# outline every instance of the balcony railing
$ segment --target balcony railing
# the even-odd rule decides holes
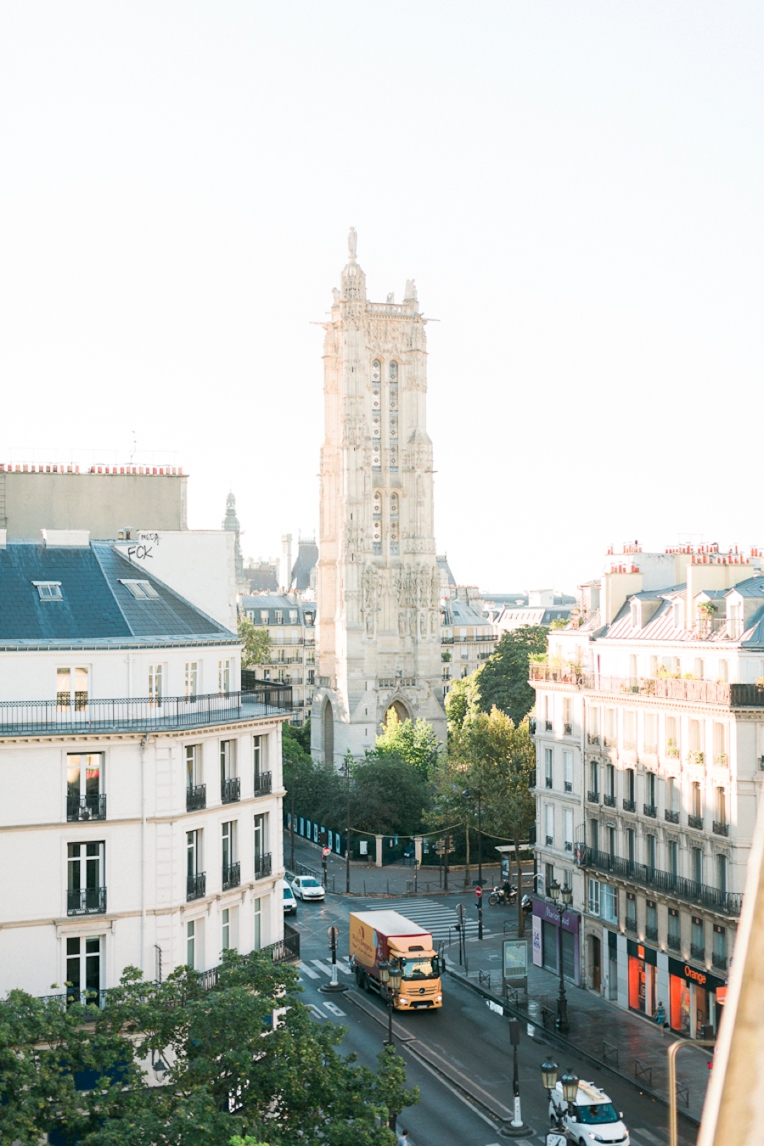
[[[645,938],[652,941],[657,942],[658,938],[658,931],[657,927],[646,925],[645,930]]]
[[[626,931],[636,934],[637,930],[637,923],[636,918],[629,918],[627,914],[624,925]]]
[[[626,881],[645,887],[652,888],[690,903],[695,903],[729,915],[740,915],[742,895],[725,891],[638,863],[618,857],[593,849],[587,845],[579,845],[578,862],[581,867],[590,867],[613,875]]]
[[[222,869],[222,888],[224,891],[240,886],[240,862],[238,861]]]
[[[545,731],[550,732],[553,730],[553,725],[552,721],[546,720],[545,723]]]
[[[553,836],[549,835],[546,835],[545,838],[546,846],[550,846],[549,847],[553,846],[554,842]]]
[[[672,936],[670,933],[667,937],[667,945],[668,949],[678,952],[681,948],[681,941],[679,936]]]
[[[564,791],[567,793],[572,793],[573,787],[572,782],[565,780],[564,783]]]
[[[644,815],[651,818],[657,818],[657,806],[654,804],[649,804],[647,803],[643,805]]]
[[[679,823],[679,811],[665,809],[664,815],[665,819],[668,823],[677,824]]]
[[[81,796],[67,794],[67,822],[98,820],[106,820],[106,796],[102,794]]]
[[[553,785],[553,779],[549,776],[545,776],[545,787],[548,789],[552,789]]]
[[[698,945],[694,943],[691,943],[691,957],[702,962],[705,958],[705,949],[703,945]]]
[[[17,701],[0,701],[0,736],[35,735],[46,733],[65,733],[83,735],[98,732],[130,732],[193,728],[205,725],[230,722],[293,711],[291,686],[262,681],[246,691],[200,695],[185,697],[98,699],[88,695],[84,704],[67,707],[59,705],[57,700]]]
[[[241,782],[239,777],[231,777],[221,781],[221,803],[227,804],[240,801],[240,790]]]
[[[622,802],[623,804],[623,809],[628,812],[632,813],[636,813],[636,803],[634,799],[624,798]]]
[[[674,701],[687,701],[736,707],[764,707],[764,689],[755,684],[705,681],[671,677],[640,678],[636,677],[619,677],[582,671],[571,665],[553,667],[547,664],[529,664],[529,678],[532,683],[546,682],[569,685],[595,692],[637,694]]]
[[[272,873],[272,857],[271,853],[266,853],[255,856],[255,879],[261,879],[269,877]]]
[[[187,891],[186,895],[187,901],[198,899],[204,897],[206,893],[206,873],[202,872],[198,872],[187,876]]]
[[[563,731],[564,735],[571,736],[572,734],[572,723],[568,722],[564,722]]]
[[[729,833],[729,827],[728,823],[724,822],[712,821],[712,830],[714,834],[727,837]]]
[[[614,808],[616,807],[616,797],[613,795],[607,795],[607,794],[603,796],[603,802],[604,806]]]
[[[186,810],[189,812],[206,809],[206,784],[188,786],[186,790]]]
[[[587,801],[595,804],[599,804],[600,797],[598,792],[594,791],[587,791]]]
[[[264,772],[256,774],[254,782],[254,792],[255,796],[269,795],[272,790],[272,772]]]
[[[703,816],[688,815],[687,819],[688,827],[698,830],[702,830],[703,826]]]
[[[587,733],[587,741],[589,745],[598,746],[600,743],[600,738],[599,734]]]
[[[728,960],[726,955],[717,954],[715,951],[711,957],[712,966],[718,969],[725,970],[727,969]]]
[[[78,890],[69,890],[67,894],[67,915],[72,916],[99,914],[105,913],[107,901],[106,887],[94,887]]]
[[[531,682],[546,682],[562,684],[570,684],[580,686],[583,674],[574,667],[569,665],[557,666],[539,663],[530,663],[529,668]]]

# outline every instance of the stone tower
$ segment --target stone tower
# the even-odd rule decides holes
[[[226,513],[222,525],[223,530],[235,533],[235,570],[237,589],[241,587],[243,580],[243,559],[240,540],[240,523],[236,512],[235,495],[230,491],[226,501]]]
[[[355,757],[372,747],[389,710],[394,707],[400,718],[425,718],[445,740],[446,722],[441,700],[439,577],[434,536],[432,446],[425,423],[426,375],[425,318],[420,314],[414,281],[408,280],[403,304],[367,302],[365,276],[356,259],[356,233],[350,229],[348,258],[325,329],[324,352],[325,437],[321,455],[319,562],[317,575],[319,675],[312,711],[312,750],[314,757],[339,765],[348,749]]]

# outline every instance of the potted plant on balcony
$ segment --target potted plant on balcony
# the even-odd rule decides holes
[[[676,743],[673,739],[669,739],[667,743],[667,756],[672,757],[679,757],[679,749]]]

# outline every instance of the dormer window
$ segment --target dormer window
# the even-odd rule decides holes
[[[672,608],[673,618],[673,624],[675,628],[683,628],[684,624],[684,615],[683,602],[680,600],[674,600]]]
[[[159,595],[149,581],[145,580],[120,579],[120,583],[124,585],[130,592],[134,598],[140,600],[155,599],[159,599]]]
[[[47,581],[34,581],[33,584],[37,589],[40,600],[47,601],[63,601],[61,582]]]
[[[639,602],[635,601],[632,601],[630,606],[631,618],[631,624],[633,628],[641,628],[641,611]]]

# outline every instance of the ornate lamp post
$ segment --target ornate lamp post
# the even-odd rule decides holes
[[[567,1002],[565,993],[562,956],[562,919],[565,912],[572,902],[572,889],[566,884],[561,888],[557,881],[553,880],[548,889],[548,893],[557,909],[559,918],[558,935],[558,965],[560,982],[556,1023],[556,1028],[562,1033],[566,1033],[568,1029]]]
[[[557,1121],[557,1128],[564,1135],[563,1115],[568,1111],[569,1104],[576,1100],[579,1082],[579,1077],[569,1068],[559,1080],[562,1086],[564,1106],[558,1107],[557,1103],[553,1103],[553,1108]],[[552,1095],[557,1085],[559,1069],[556,1063],[550,1059],[541,1064],[542,1080],[549,1097],[550,1103],[552,1103]]]
[[[388,1007],[388,1037],[384,1045],[394,1046],[393,1033],[393,1013],[395,997],[401,986],[402,974],[399,964],[392,962],[383,962],[379,964],[380,980],[383,986]]]

